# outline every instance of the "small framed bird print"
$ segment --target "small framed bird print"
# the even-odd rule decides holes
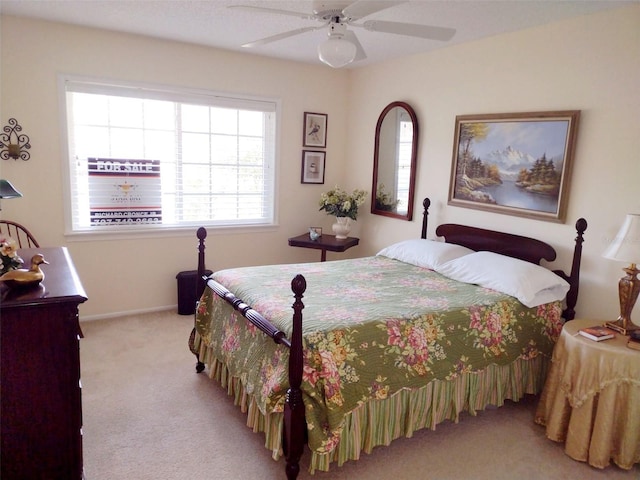
[[[307,147],[326,148],[328,114],[305,112],[304,117],[303,146]]]
[[[320,151],[303,150],[302,155],[302,160],[301,183],[323,184],[324,182],[325,162],[326,152]]]

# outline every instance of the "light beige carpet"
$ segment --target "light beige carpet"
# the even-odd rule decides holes
[[[195,374],[195,357],[189,352],[187,341],[192,325],[193,317],[164,312],[82,323],[85,338],[81,342],[84,450],[85,473],[88,480],[269,479],[284,479],[284,461],[273,461],[264,445],[264,436],[252,432],[245,424],[245,418],[220,386],[204,374]],[[311,475],[307,472],[309,453],[303,456],[300,479],[428,479],[432,480],[591,479],[640,479],[640,466],[629,472],[612,466],[604,470],[598,470],[571,459],[563,453],[563,446],[546,439],[543,428],[532,422],[537,398],[529,395],[524,401],[486,410],[474,417],[467,415],[457,424],[447,422],[438,426],[435,431],[422,430],[409,439],[402,438],[385,447],[378,448],[370,455],[363,454],[361,460]]]

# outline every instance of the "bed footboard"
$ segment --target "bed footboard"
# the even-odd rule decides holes
[[[307,439],[305,412],[301,387],[303,371],[302,320],[302,311],[304,307],[302,300],[306,287],[306,280],[302,275],[298,275],[291,281],[291,286],[294,296],[293,311],[293,323],[291,340],[287,339],[284,333],[278,329],[258,312],[238,298],[226,288],[214,280],[210,279],[206,280],[206,285],[217,295],[228,303],[251,323],[271,338],[277,343],[290,349],[288,369],[289,386],[285,398],[283,434],[282,439],[283,451],[286,461],[286,473],[288,480],[296,479],[300,470],[299,462]],[[201,364],[199,360],[196,369],[200,373],[199,367]]]
[[[288,480],[296,480],[300,470],[299,462],[307,441],[307,430],[304,405],[301,387],[303,371],[302,312],[304,305],[302,301],[303,295],[306,289],[306,280],[302,275],[298,275],[292,280],[291,285],[295,300],[292,307],[294,311],[293,318],[292,335],[290,341],[285,335],[258,312],[238,298],[224,286],[206,276],[205,257],[205,240],[207,233],[205,228],[201,227],[197,230],[198,246],[198,268],[197,299],[199,300],[206,285],[210,287],[217,295],[224,299],[245,317],[249,321],[276,342],[290,349],[290,355],[288,368],[289,388],[286,393],[283,417],[283,432],[282,439],[283,451],[286,461],[286,475]],[[196,370],[199,374],[206,366],[200,361],[199,354],[195,348],[195,338],[196,332],[195,325],[189,340],[189,347],[197,359]],[[426,197],[423,202],[424,207],[421,238],[425,239],[427,235],[428,211],[431,201]]]
[[[195,294],[196,302],[198,302],[205,288],[205,240],[207,236],[207,230],[203,227],[199,227],[196,234],[198,241],[198,263],[195,289],[196,290]],[[201,373],[205,368],[205,364],[200,361],[199,353],[195,347],[195,339],[196,331],[194,322],[194,327],[191,332],[188,342],[190,351],[195,355],[197,360],[196,365],[196,372]],[[196,316],[197,314],[197,303],[196,305]]]
[[[243,316],[264,333],[273,339],[275,343],[284,345],[290,348],[292,343],[286,338],[285,334],[274,326],[258,312],[238,298],[225,287],[214,280],[208,279],[206,283],[208,287],[212,289],[217,295],[229,303],[236,310],[240,312]]]
[[[290,386],[286,394],[284,412],[283,441],[283,449],[286,460],[286,473],[288,480],[296,480],[300,469],[299,462],[302,455],[303,449],[307,441],[307,434],[305,414],[301,386],[303,370],[302,333],[302,310],[304,306],[302,298],[306,288],[306,279],[301,275],[296,275],[291,284],[295,299],[293,306],[293,326],[291,342],[288,374]]]

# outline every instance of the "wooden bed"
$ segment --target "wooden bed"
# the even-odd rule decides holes
[[[239,375],[236,379],[224,364],[211,356],[204,335],[194,328],[188,343],[197,359],[196,371],[201,373],[208,364],[211,376],[218,378],[236,398],[236,402],[253,417],[251,425],[256,431],[264,431],[267,437],[267,446],[273,449],[275,458],[279,447],[286,459],[286,474],[288,479],[295,479],[300,471],[299,462],[305,445],[309,440],[308,428],[314,428],[305,415],[305,397],[309,402],[309,392],[303,392],[302,386],[306,359],[303,343],[303,296],[308,287],[304,275],[296,274],[291,282],[293,318],[291,328],[278,328],[267,318],[240,299],[225,286],[205,276],[205,247],[206,229],[200,228],[196,234],[199,240],[197,293],[200,300],[196,315],[196,326],[207,305],[219,297],[246,319],[249,330],[262,332],[274,341],[268,343],[276,350],[288,349],[288,371],[282,411],[276,415],[261,416],[256,406],[250,403],[251,393],[243,389]],[[539,359],[530,359],[538,362],[534,373],[528,373],[528,366],[524,369],[522,385],[515,386],[513,391],[494,393],[476,401],[472,398],[459,399],[459,404],[415,422],[408,427],[400,427],[388,437],[370,440],[369,445],[359,445],[358,433],[354,433],[354,440],[347,436],[345,425],[341,443],[327,455],[318,455],[312,450],[312,472],[315,467],[326,470],[330,462],[335,461],[340,464],[349,459],[357,459],[360,451],[369,452],[374,446],[387,444],[399,436],[411,436],[413,430],[429,427],[434,429],[436,424],[446,419],[457,421],[460,411],[467,411],[472,414],[490,404],[501,405],[506,397],[517,401],[523,393],[540,393],[551,353],[552,344]],[[478,252],[493,252],[539,265],[543,259],[550,262],[556,259],[556,252],[549,244],[531,238],[456,224],[444,224],[437,227],[436,235],[445,239],[446,243],[460,245]],[[570,274],[557,270],[552,271],[569,284],[562,316],[566,320],[574,319],[578,293],[582,244],[587,222],[580,218],[576,223],[576,235]],[[362,410],[384,408],[390,411],[397,407],[393,400],[400,395],[362,401],[346,417],[357,430],[368,414]],[[435,380],[425,383],[425,387],[449,388],[449,383],[466,382],[468,377],[486,371],[467,371],[455,376],[451,382]],[[426,240],[429,199],[425,199],[421,238]],[[397,423],[408,423],[405,411]],[[413,387],[405,387],[402,393],[410,396]],[[522,365],[518,362],[517,377],[521,374]],[[510,364],[504,366],[507,370],[514,367]],[[513,378],[504,381],[515,383]],[[354,302],[347,297],[344,302]],[[549,335],[555,335],[559,334],[559,330]]]

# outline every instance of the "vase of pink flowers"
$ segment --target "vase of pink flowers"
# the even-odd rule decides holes
[[[12,270],[19,269],[24,262],[18,255],[17,252],[18,247],[17,242],[9,237],[0,236],[0,276]]]

